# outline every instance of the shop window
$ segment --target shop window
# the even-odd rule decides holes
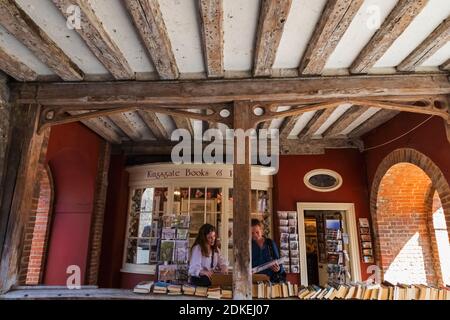
[[[322,192],[328,192],[336,190],[341,186],[343,181],[341,176],[336,172],[331,170],[323,169],[318,169],[309,172],[305,175],[304,180],[305,185],[309,188],[315,191]]]
[[[135,264],[149,264],[157,261],[157,234],[159,217],[165,212],[167,204],[167,188],[144,188],[140,189],[135,189],[132,193],[131,204],[128,227],[128,240],[126,256],[126,263]]]

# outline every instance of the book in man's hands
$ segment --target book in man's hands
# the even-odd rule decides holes
[[[255,267],[253,268],[252,269],[252,273],[257,273],[270,268],[276,264],[280,265],[284,263],[287,259],[286,257],[282,257],[282,258],[275,260],[273,260]]]

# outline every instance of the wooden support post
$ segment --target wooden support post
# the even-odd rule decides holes
[[[94,209],[92,217],[89,249],[88,266],[86,276],[86,283],[89,285],[97,285],[101,251],[104,219],[108,184],[108,176],[111,154],[111,144],[104,140],[102,143],[97,175],[94,205]]]
[[[251,165],[249,156],[250,152],[250,137],[245,135],[245,154],[244,163],[238,163],[239,158],[237,155],[239,145],[235,135],[235,146],[233,170],[233,215],[234,219],[233,224],[233,253],[234,257],[233,280],[233,298],[239,300],[252,300],[251,246],[250,229],[251,197]],[[234,102],[234,130],[241,129],[245,131],[251,128],[250,121],[252,111],[249,102]]]
[[[3,176],[6,151],[7,142],[8,140],[10,112],[9,109],[9,89],[7,84],[7,80],[6,76],[0,73],[0,184],[1,186]],[[1,196],[3,188],[0,188],[0,202],[1,200]]]
[[[11,114],[11,133],[8,145],[5,176],[2,185],[3,192],[0,204],[0,248],[1,252],[0,271],[0,294],[8,291],[17,284],[23,243],[24,228],[28,218],[32,204],[32,198],[35,187],[39,161],[43,146],[48,138],[49,130],[37,135],[38,117],[40,106],[36,105],[14,105]]]

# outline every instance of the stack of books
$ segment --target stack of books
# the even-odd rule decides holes
[[[168,283],[162,282],[161,283],[160,281],[155,283],[153,289],[153,293],[158,294],[165,294],[167,293],[167,289],[169,285]]]
[[[195,296],[203,297],[207,297],[208,293],[208,287],[205,287],[197,286],[195,292]]]
[[[182,287],[182,291],[184,295],[195,295],[196,287],[192,285],[187,284],[183,284]]]
[[[207,291],[207,298],[214,299],[221,299],[222,295],[221,292],[221,288],[218,286],[214,286],[216,287],[209,287]]]
[[[146,294],[150,293],[154,283],[153,281],[144,281],[139,283],[134,287],[133,292],[137,293]]]
[[[230,287],[223,287],[221,291],[222,299],[232,299],[232,288]]]
[[[183,286],[179,285],[172,284],[167,287],[168,293],[168,295],[181,295],[182,293],[182,287]]]

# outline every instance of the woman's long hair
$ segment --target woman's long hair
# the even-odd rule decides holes
[[[206,257],[210,255],[208,254],[210,253],[208,249],[207,236],[210,232],[216,232],[216,228],[213,225],[209,224],[205,224],[200,227],[198,234],[194,243],[191,249],[191,250],[197,245],[199,245],[201,249],[202,255]],[[217,246],[217,237],[212,247],[212,252],[216,252],[218,251]]]

